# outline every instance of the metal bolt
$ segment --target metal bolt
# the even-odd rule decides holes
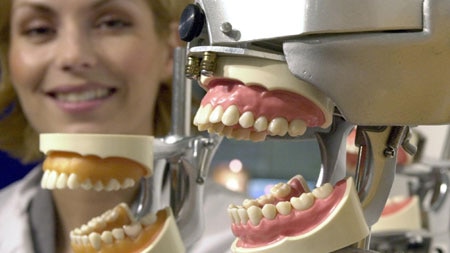
[[[233,29],[231,24],[229,22],[225,22],[221,24],[220,29],[223,33],[227,34],[233,31],[231,30]]]
[[[385,149],[384,152],[384,156],[385,156],[389,158],[394,158],[394,157],[396,153],[395,149],[391,147],[389,147]]]

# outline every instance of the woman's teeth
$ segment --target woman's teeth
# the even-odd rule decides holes
[[[333,191],[333,186],[328,183],[315,189],[311,192],[305,192],[298,196],[293,196],[287,201],[280,201],[276,202],[276,199],[284,198],[288,196],[293,190],[290,184],[286,183],[279,183],[271,188],[270,193],[257,199],[247,199],[243,201],[242,206],[230,205],[228,209],[229,214],[233,223],[245,225],[249,220],[253,226],[257,226],[263,218],[270,220],[275,219],[277,215],[289,215],[293,210],[302,211],[306,210],[312,207],[316,199],[324,199],[331,195]]]
[[[99,89],[88,90],[79,92],[61,93],[55,93],[54,97],[58,100],[60,101],[74,103],[88,101],[104,98],[110,95],[112,91],[111,89],[103,88],[97,88]]]

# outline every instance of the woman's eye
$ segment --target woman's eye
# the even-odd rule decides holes
[[[99,21],[96,25],[96,28],[103,29],[122,29],[130,26],[131,24],[130,22],[123,19],[117,18],[106,18],[108,19],[103,19]]]
[[[40,27],[33,27],[29,28],[24,31],[24,34],[28,36],[39,36],[50,35],[55,33],[55,31],[49,27],[42,26]]]

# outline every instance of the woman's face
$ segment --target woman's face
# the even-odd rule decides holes
[[[153,16],[145,0],[13,0],[11,24],[11,46],[9,56],[9,64],[12,82],[19,97],[24,111],[32,126],[39,132],[70,132],[152,134],[152,121],[155,102],[158,92],[159,84],[170,76],[171,68],[171,46],[168,41],[161,38],[155,32]]]

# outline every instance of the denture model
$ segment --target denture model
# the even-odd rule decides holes
[[[372,227],[373,233],[380,234],[387,232],[397,232],[418,231],[422,229],[422,225],[421,212],[419,198],[416,196],[412,196],[408,197],[404,196],[396,196],[388,199],[384,209],[379,219]]]
[[[345,179],[338,182],[334,187],[329,183],[310,191],[305,180],[300,176],[295,176],[286,183],[281,183],[272,187],[270,193],[253,200],[245,200],[241,206],[231,205],[228,210],[232,221],[232,231],[237,238],[232,245],[232,251],[236,253],[297,253],[301,252],[310,253],[327,253],[355,243],[364,238],[370,233],[364,218],[360,202],[352,178]]]
[[[174,217],[170,208],[162,209],[155,214],[150,213],[143,217],[138,221],[134,219],[127,205],[122,203],[117,206],[113,209],[107,211],[100,216],[94,218],[85,225],[70,232],[71,244],[74,253],[93,253],[97,252],[106,253],[123,253],[127,252],[132,253],[158,253],[162,252],[173,253],[180,253],[184,252],[184,246],[176,225]]]
[[[274,60],[233,57],[221,57],[217,57],[217,67],[213,77],[202,76],[199,83],[207,92],[203,99],[194,119],[194,123],[200,131],[207,130],[211,133],[216,133],[231,138],[244,140],[261,141],[265,139],[267,135],[274,136],[282,136],[289,135],[294,137],[303,135],[308,127],[316,127],[327,128],[331,125],[334,105],[330,100],[314,87],[294,77],[289,71],[286,63]]]
[[[84,134],[40,134],[40,150],[47,155],[43,165],[44,175],[40,182],[43,189],[79,189],[101,191],[116,191],[132,187],[144,177],[150,177],[153,173],[153,136],[114,135]],[[114,208],[95,218],[70,233],[72,250],[76,253],[88,253],[92,252],[111,253],[156,253],[160,252],[175,253],[184,253],[185,249],[171,209],[166,208],[155,213],[150,213],[138,220],[134,218],[126,204],[120,204]]]

